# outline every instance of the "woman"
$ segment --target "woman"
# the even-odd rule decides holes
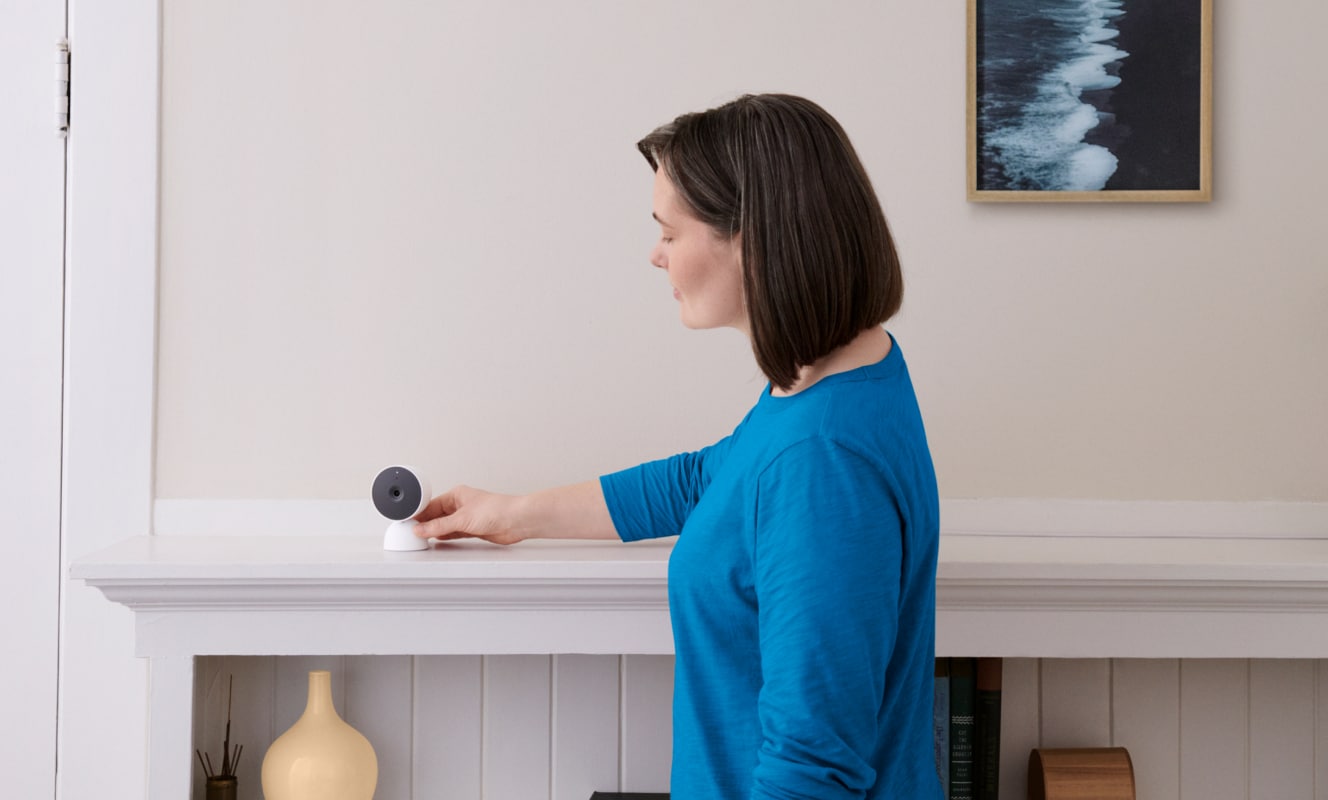
[[[704,449],[652,462],[588,482],[522,496],[503,496],[460,486],[434,499],[420,517],[417,535],[442,539],[473,536],[504,544],[540,537],[642,539],[680,534],[669,564],[669,597],[676,649],[672,791],[673,798],[936,798],[941,796],[932,745],[935,574],[938,540],[938,504],[935,477],[915,396],[899,347],[881,325],[898,310],[903,292],[899,263],[878,199],[844,131],[830,115],[809,100],[785,95],[758,95],[679,118],[648,135],[638,146],[655,172],[653,214],[662,231],[649,261],[666,272],[688,328],[734,327],[746,333],[770,385],[732,435]]]

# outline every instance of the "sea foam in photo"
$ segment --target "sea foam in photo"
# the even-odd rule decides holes
[[[1118,157],[1111,150],[1115,121],[1110,104],[1111,91],[1121,84],[1120,65],[1130,54],[1118,47],[1116,21],[1126,13],[1123,0],[979,0],[977,86],[978,189],[987,190],[1101,191],[1118,168]]]

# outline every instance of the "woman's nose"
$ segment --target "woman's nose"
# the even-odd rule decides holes
[[[649,255],[649,262],[654,266],[658,268],[665,269],[666,265],[662,246],[656,245],[651,251]]]

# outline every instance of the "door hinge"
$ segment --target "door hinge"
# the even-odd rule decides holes
[[[70,51],[68,39],[62,39],[57,43],[56,64],[56,99],[55,103],[56,119],[56,133],[58,137],[64,138],[68,136],[69,126],[70,82]]]

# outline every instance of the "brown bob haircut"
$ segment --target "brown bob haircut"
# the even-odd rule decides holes
[[[744,294],[757,364],[773,385],[786,390],[795,383],[801,369],[853,340],[863,330],[883,323],[897,312],[902,301],[902,275],[893,240],[872,185],[844,130],[830,114],[811,101],[790,94],[746,95],[717,108],[683,115],[653,131],[636,145],[654,170],[662,169],[692,213],[723,238],[741,234]]]

